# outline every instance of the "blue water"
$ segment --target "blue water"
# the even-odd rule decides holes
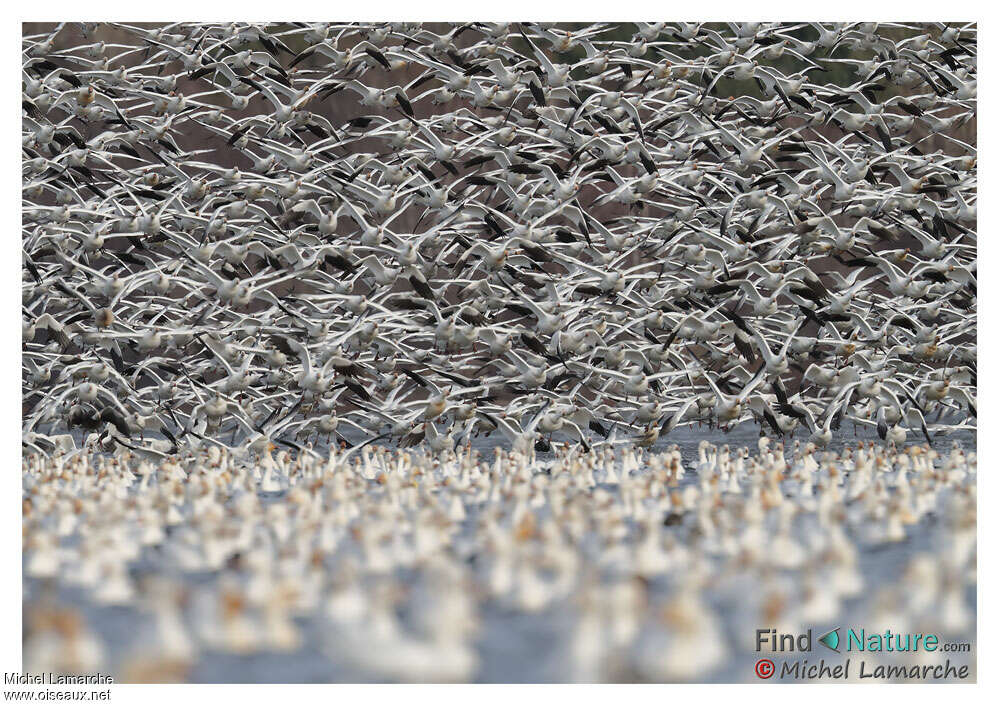
[[[520,614],[491,599],[479,603],[480,630],[475,644],[481,663],[474,680],[482,682],[557,682],[566,680],[566,640],[574,621],[574,607],[561,602],[537,614]],[[321,620],[298,619],[306,645],[294,654],[267,653],[239,656],[210,651],[203,652],[187,676],[193,682],[231,682],[280,683],[365,681],[370,677],[330,660],[321,647],[328,639]],[[91,628],[102,638],[112,665],[128,655],[135,647],[135,636],[153,625],[149,615],[131,607],[105,607],[92,603],[83,591],[25,580],[26,609],[33,600],[43,595],[56,597],[57,601],[82,608]],[[908,536],[902,542],[874,547],[858,543],[860,570],[868,590],[899,581],[908,562],[917,552],[939,553],[935,521],[932,516],[907,529]],[[676,443],[688,462],[696,457],[698,443],[706,439],[713,443],[754,449],[760,433],[756,425],[744,424],[725,434],[705,428],[679,428],[653,448],[657,450]],[[758,654],[736,651],[724,665],[703,676],[705,682],[757,681],[751,670]],[[720,617],[728,640],[733,646],[745,639],[744,627],[726,620],[736,609],[731,597],[710,593],[705,597]],[[937,436],[934,445],[943,452],[956,440],[968,451],[976,450],[975,434],[963,430],[957,434]],[[155,549],[147,549],[132,568],[134,579],[155,571],[158,563]],[[861,440],[877,440],[871,428],[861,428],[855,436],[840,435],[831,446],[834,450]],[[846,603],[840,616],[846,625],[870,599],[867,590],[859,597]],[[174,577],[189,585],[212,584],[219,577],[214,572]],[[478,438],[473,445],[487,458],[500,442],[500,437]],[[652,582],[649,595],[667,595],[671,589],[668,582]],[[968,609],[975,613],[976,592],[973,587],[965,592]],[[671,529],[680,537],[690,528],[676,527]],[[475,521],[475,510],[471,507],[467,525]],[[696,477],[690,473],[687,480],[696,483]],[[618,677],[629,681],[628,673]]]

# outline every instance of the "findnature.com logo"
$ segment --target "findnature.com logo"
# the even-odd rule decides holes
[[[942,664],[925,664],[922,657],[919,664],[883,664],[880,660],[899,656],[886,653],[971,653],[971,645],[967,642],[942,642],[938,635],[931,633],[909,633],[886,630],[882,632],[869,632],[863,628],[845,628],[836,627],[821,634],[813,640],[813,630],[802,633],[780,633],[775,629],[756,629],[756,651],[776,653],[811,653],[814,645],[821,645],[829,651],[846,657],[845,662],[835,663],[832,656],[829,663],[823,656],[817,662],[804,657],[790,656],[779,660],[779,665],[771,659],[761,657],[755,665],[755,674],[762,679],[817,680],[821,679],[848,680],[852,678],[880,680],[966,680],[971,672],[968,664],[953,664],[948,656]],[[851,659],[850,653],[862,657],[868,653],[875,653],[880,659],[873,663],[863,659]]]

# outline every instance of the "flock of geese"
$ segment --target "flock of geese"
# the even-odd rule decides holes
[[[329,444],[357,449],[375,441],[447,452],[490,433],[521,453],[567,444],[585,453],[609,442],[651,447],[680,426],[758,423],[764,433],[826,446],[843,423],[873,428],[885,442],[925,441],[976,425],[976,26],[878,23],[606,24],[473,23],[465,24],[62,24],[22,38],[23,427],[25,452],[49,455],[78,449],[135,452],[151,463],[167,463],[185,450],[262,453],[275,443],[310,455]]]
[[[619,447],[557,449],[552,461],[535,452],[501,451],[489,462],[475,449],[434,453],[425,448],[332,450],[328,458],[283,450],[240,459],[219,446],[158,464],[131,450],[115,455],[29,453],[24,459],[24,670],[47,673],[111,673],[118,682],[486,681],[758,681],[752,666],[759,657],[790,657],[754,651],[757,629],[818,635],[834,627],[939,635],[940,643],[975,642],[977,459],[971,451],[858,444],[836,453],[796,441],[786,448],[763,437],[752,450],[702,444],[690,462],[673,447],[661,451]],[[825,654],[828,665],[852,659],[851,680],[882,665],[966,665],[975,679],[975,652]],[[816,652],[793,655],[819,661]]]
[[[652,681],[753,679],[756,629],[796,632],[847,623],[975,639],[977,457],[953,440],[974,433],[977,415],[976,26],[886,23],[557,24],[475,22],[467,24],[62,24],[23,36],[23,432],[24,669],[58,673],[110,672],[127,681]],[[743,423],[761,428],[755,450],[701,442],[693,458],[671,443],[695,424],[726,431]],[[868,660],[904,665],[963,655],[869,655]],[[851,430],[884,443],[830,443]]]

